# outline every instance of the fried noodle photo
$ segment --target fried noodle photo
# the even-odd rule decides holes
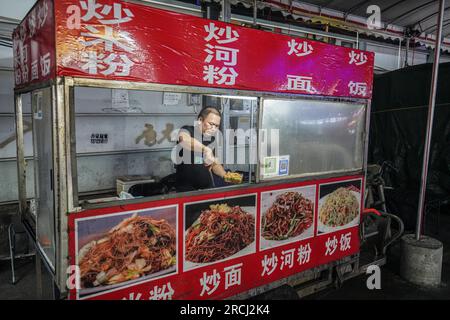
[[[175,265],[176,261],[176,234],[174,229],[165,219],[157,220],[148,217],[134,215],[126,219],[110,230],[106,236],[99,240],[90,242],[79,251],[79,263],[81,278],[81,284],[83,288],[90,288],[105,285],[111,285],[138,278],[167,269]]]
[[[340,187],[336,190],[327,196],[324,204],[320,207],[319,218],[322,223],[323,224],[330,227],[336,227],[343,226],[351,222],[357,217],[359,209],[359,204],[357,199],[355,195],[347,188]]]
[[[286,192],[277,196],[275,201],[265,214],[262,221],[262,236],[267,240],[283,240],[300,235],[312,225],[313,221],[313,211],[314,206],[312,201],[304,197],[301,193],[295,192]]]
[[[198,219],[188,229],[186,235],[186,260],[196,263],[207,263],[224,259],[234,254],[248,246],[254,241],[255,235],[255,220],[253,216],[243,210],[238,206],[231,207],[226,204],[211,205],[210,209],[202,211]]]

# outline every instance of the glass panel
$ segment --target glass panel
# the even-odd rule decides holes
[[[172,149],[176,146],[177,130],[186,125],[193,126],[203,103],[203,97],[197,94],[177,93],[96,88],[74,87],[75,105],[75,120],[78,190],[80,201],[96,202],[93,199],[118,200],[120,195],[121,191],[129,191],[129,187],[134,184],[156,184],[164,178],[168,178],[176,171],[171,158]]]
[[[31,93],[27,93],[22,95],[23,121],[24,148],[24,153],[26,165],[26,193],[28,201],[34,202],[35,192],[35,184],[34,161],[34,156],[33,133],[33,127],[31,99]],[[37,214],[33,209],[32,214]],[[35,208],[34,204],[31,208]]]
[[[50,263],[55,266],[55,220],[53,182],[53,148],[52,121],[51,88],[46,88],[41,90],[37,90],[32,93],[33,133],[35,157],[34,156],[35,177],[35,188],[37,215],[37,237],[40,245]]]
[[[248,173],[252,171],[252,175],[255,173],[257,153],[256,155],[256,139],[257,135],[255,129],[257,125],[257,98],[243,98],[235,97],[231,98],[223,97],[225,109],[223,113],[224,129],[224,152],[225,150],[224,160],[225,168],[231,171],[237,171],[245,175],[245,181],[248,181]],[[253,143],[249,142],[252,137]],[[253,153],[249,152],[251,147]]]
[[[78,181],[78,189],[81,194],[90,194],[98,192],[116,194],[116,181],[117,177],[129,175],[146,176],[150,176],[158,180],[173,173],[173,165],[171,159],[171,151],[156,151],[152,152],[121,154],[103,154],[79,156],[77,159]]]
[[[118,200],[120,196],[129,196],[120,191],[127,191],[129,186],[135,184],[154,184],[156,189],[162,186],[157,184],[178,179],[177,172],[178,168],[172,160],[172,156],[176,150],[179,129],[186,126],[199,128],[198,116],[203,107],[213,107],[222,114],[218,123],[221,132],[231,129],[249,129],[251,120],[256,124],[256,117],[251,117],[251,110],[256,108],[257,98],[247,99],[185,93],[74,87],[75,107],[75,124],[78,192],[81,205],[85,199],[93,203],[97,194],[97,201]],[[248,137],[241,146],[233,140],[229,148],[233,149],[242,148],[245,156],[242,164],[236,165],[236,155],[230,165],[224,163],[223,135],[217,134],[215,144],[207,145],[214,149],[215,155],[227,170],[249,172],[248,159],[249,150]],[[208,173],[202,177],[211,182],[211,186],[224,186],[217,177]],[[168,187],[163,192],[188,191],[173,184]]]
[[[11,186],[16,186],[17,184],[16,156],[16,140],[14,110],[14,93],[13,89],[14,85],[14,75],[12,71],[6,71],[0,70],[0,178],[0,203],[5,202],[18,200],[17,188],[11,188]]]
[[[363,104],[358,104],[305,100],[269,100],[264,100],[262,124],[262,129],[272,129],[279,130],[278,139],[267,139],[268,152],[276,153],[280,156],[289,156],[289,175],[298,175],[352,169],[361,169],[363,164],[363,139],[365,116],[365,108]]]
[[[5,202],[18,201],[18,187],[10,188],[18,185],[17,174],[16,150],[17,146],[16,139],[15,111],[14,104],[14,73],[11,71],[0,70],[0,178],[0,203]],[[31,94],[21,94],[22,101],[24,132],[25,156],[27,160],[32,160],[33,153],[32,148],[31,119],[30,115],[31,103]],[[31,162],[26,170],[27,182],[27,194],[28,198],[33,197],[34,193],[33,186],[33,166]]]

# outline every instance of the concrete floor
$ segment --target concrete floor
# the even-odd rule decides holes
[[[26,258],[16,260],[15,272],[16,276],[16,285],[12,284],[10,261],[0,261],[0,300],[37,300],[36,271],[34,257],[28,257]],[[43,272],[42,298],[47,300],[52,298],[52,287],[49,275]],[[40,270],[44,270],[44,266],[42,265]]]
[[[435,300],[450,299],[450,214],[441,215],[438,234],[430,235],[438,239],[444,243],[444,250],[442,274],[442,285],[438,288],[430,289],[416,286],[404,280],[398,275],[399,265],[399,243],[392,247],[390,251],[387,264],[381,268],[381,290],[369,290],[366,285],[368,275],[362,275],[345,282],[342,287],[338,289],[330,288],[305,298],[307,300],[408,300],[412,299],[417,300]],[[16,262],[16,275],[19,281],[14,285],[11,284],[11,273],[9,261],[0,261],[0,300],[25,300],[36,299],[36,278],[34,257],[21,259]],[[292,289],[290,290],[278,290],[265,295],[262,299],[292,299]],[[43,299],[52,299],[52,289],[48,275],[43,274],[43,284],[42,295]]]
[[[343,283],[342,289],[329,289],[307,297],[308,300],[397,300],[450,300],[450,251],[444,247],[444,251],[442,275],[442,280],[440,288],[426,288],[414,285],[406,281],[399,276],[398,260],[394,258],[388,261],[386,265],[381,268],[381,289],[368,290],[366,283],[369,275],[362,275]]]
[[[436,239],[440,240],[443,244],[443,254],[442,277],[441,286],[437,288],[426,288],[414,285],[406,281],[399,276],[400,254],[400,243],[398,240],[389,251],[387,264],[381,268],[381,290],[369,290],[366,284],[367,280],[370,275],[361,275],[344,283],[342,288],[325,290],[316,294],[307,297],[306,299],[323,300],[389,300],[393,299],[398,300],[450,300],[450,212],[441,213],[438,223],[433,223],[426,234]]]

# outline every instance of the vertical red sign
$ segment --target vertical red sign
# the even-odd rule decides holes
[[[16,87],[24,86],[33,83],[45,81],[55,77],[56,70],[55,53],[55,31],[54,18],[53,1],[49,0],[40,0],[36,4],[17,28],[13,32],[14,73]]]

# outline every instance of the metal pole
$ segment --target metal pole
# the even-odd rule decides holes
[[[410,43],[410,39],[408,36],[406,39],[405,56],[404,68],[405,67],[406,67],[410,64],[408,64]]]
[[[356,49],[360,50],[359,49],[359,33],[357,30],[356,43]]]
[[[399,44],[398,59],[398,69],[400,69],[401,63],[401,52],[402,44],[402,40],[403,39],[399,38]]]
[[[255,27],[257,24],[257,0],[254,0],[253,7],[253,23]]]
[[[22,95],[15,93],[15,113],[16,135],[16,147],[17,167],[18,181],[19,203],[19,214],[21,221],[28,207],[27,203],[26,184],[26,166],[24,146],[24,131],[23,116]]]
[[[423,212],[424,206],[424,202],[426,191],[427,174],[428,168],[430,148],[432,132],[434,112],[435,107],[438,73],[442,35],[442,29],[444,13],[445,0],[439,0],[439,9],[438,26],[436,38],[435,53],[435,58],[433,64],[432,80],[431,84],[428,115],[426,137],[424,149],[422,173],[421,181],[421,185],[417,218],[416,233],[416,240],[419,240],[422,227]]]
[[[222,9],[222,21],[226,22],[230,22],[231,20],[231,5],[229,0],[223,0],[221,1]]]

